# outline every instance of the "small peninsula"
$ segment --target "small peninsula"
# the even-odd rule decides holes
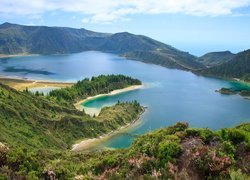
[[[250,89],[241,89],[237,90],[230,88],[222,88],[218,90],[215,91],[225,95],[235,95],[237,94],[245,98],[246,99],[250,99]]]
[[[109,96],[111,96],[123,93],[140,89],[144,87],[143,85],[134,85],[121,89],[114,90],[109,93],[104,94],[100,94],[93,96],[88,97],[85,99],[81,100],[74,104],[74,105],[78,110],[82,111],[84,108],[85,113],[92,115],[92,116],[95,115],[95,116],[99,114],[101,109],[91,108],[84,106],[85,103],[92,100],[102,97]]]
[[[95,96],[99,94],[107,94],[115,90],[120,89],[129,88],[127,87],[133,86],[142,85],[142,82],[140,80],[132,78],[127,76],[121,75],[102,75],[95,77],[90,78],[92,79],[86,78],[82,81],[78,81],[77,83],[70,87],[54,90],[50,92],[50,97],[54,97],[58,100],[63,101],[68,101],[74,103],[80,101],[89,97]]]

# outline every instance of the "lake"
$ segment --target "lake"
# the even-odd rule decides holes
[[[118,100],[125,101],[137,100],[144,106],[148,106],[147,110],[142,116],[140,120],[140,124],[128,129],[124,132],[117,134],[103,143],[102,145],[109,148],[119,148],[128,147],[133,141],[134,135],[139,135],[152,130],[174,124],[179,121],[187,121],[191,127],[206,127],[214,129],[218,129],[224,127],[231,127],[243,122],[250,122],[250,101],[243,98],[238,95],[229,96],[216,93],[215,90],[225,87],[237,87],[242,86],[238,83],[217,79],[204,77],[195,75],[190,72],[165,68],[160,66],[124,59],[113,54],[90,51],[76,54],[62,55],[34,56],[22,57],[4,58],[0,59],[0,75],[31,79],[61,81],[71,82],[102,74],[125,74],[139,79],[144,83],[146,87],[142,89],[116,95],[103,97],[85,103],[85,106],[92,108],[100,108],[109,105],[115,104]]]

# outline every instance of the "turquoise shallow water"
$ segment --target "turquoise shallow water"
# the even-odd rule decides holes
[[[140,79],[146,86],[146,88],[116,95],[102,97],[85,103],[85,106],[90,107],[100,108],[107,105],[115,104],[118,100],[125,101],[137,100],[143,105],[148,107],[147,111],[142,115],[140,125],[128,129],[126,133],[121,133],[114,136],[104,143],[105,146],[115,148],[128,147],[133,141],[133,135],[142,134],[151,130],[175,124],[178,121],[186,121],[193,127],[208,127],[214,129],[233,126],[242,122],[250,122],[250,100],[247,100],[237,95],[229,96],[216,93],[215,90],[225,87],[239,88],[240,84],[217,79],[204,77],[195,75],[189,72],[164,68],[159,66],[128,60],[116,56],[112,54],[96,52],[85,52],[83,53],[67,55],[44,56],[24,57],[8,58],[0,59],[0,75],[16,76],[25,78],[36,79],[64,81],[76,81],[88,77],[101,74],[125,74]]]
[[[50,91],[57,89],[61,89],[57,87],[33,87],[35,88],[30,88],[29,91],[33,93],[39,92],[40,93],[44,93],[44,95],[48,95]]]

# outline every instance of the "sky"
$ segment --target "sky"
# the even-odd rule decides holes
[[[114,33],[119,32],[128,32],[136,34],[142,34],[198,56],[200,56],[208,52],[230,50],[233,54],[250,48],[250,0],[0,0],[0,23],[8,22],[26,25],[35,25],[58,26],[78,28],[83,28],[94,31]]]

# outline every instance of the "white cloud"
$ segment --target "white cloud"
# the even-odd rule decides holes
[[[58,10],[68,12],[75,12],[84,14],[89,16],[88,21],[85,17],[82,21],[85,23],[89,23],[110,22],[129,18],[126,16],[133,14],[163,14],[165,13],[172,14],[178,13],[182,14],[186,14],[196,16],[216,16],[233,14],[233,10],[238,8],[250,6],[250,0],[104,0],[106,1],[98,0],[31,0],[0,0],[0,14],[11,14],[28,16],[31,15],[38,15],[42,14],[46,12],[54,11]]]
[[[90,19],[88,18],[83,18],[82,21],[82,23],[89,23],[90,21]]]

